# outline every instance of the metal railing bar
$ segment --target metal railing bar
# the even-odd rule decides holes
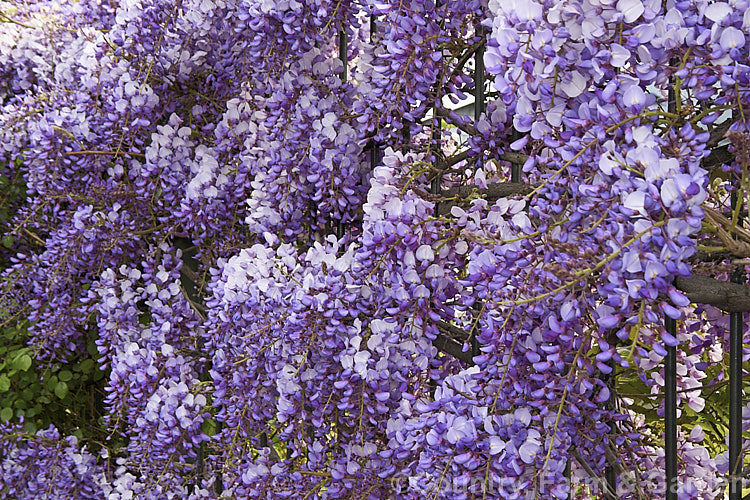
[[[676,346],[666,346],[667,354],[665,360],[665,418],[665,450],[666,500],[677,500],[677,405],[676,382]],[[676,322],[673,318],[665,317],[665,331],[676,337]]]
[[[676,370],[676,346],[666,346],[667,354],[665,360],[665,374],[664,378],[665,392],[665,460],[666,500],[677,500],[677,489],[678,485],[677,470],[677,393]],[[675,112],[677,96],[671,79],[668,94],[668,102],[667,107],[670,112]],[[677,329],[676,320],[666,316],[665,321],[665,330],[675,338]]]
[[[605,468],[605,481],[606,485],[605,498],[608,500],[616,500],[617,484],[617,456],[613,453],[607,456],[607,464]],[[616,382],[617,365],[614,360],[610,360],[608,364],[612,370],[610,374],[605,378],[605,382],[610,392],[610,397],[605,406],[612,411],[616,410],[617,397]],[[615,423],[614,421],[610,423],[609,435],[615,434]],[[610,334],[607,340],[612,344],[616,343],[617,337]]]
[[[742,494],[742,482],[741,477],[743,470],[742,437],[742,348],[743,340],[743,312],[730,312],[729,372],[729,500],[741,500]],[[743,283],[745,279],[744,273],[737,267],[730,278],[733,283]],[[731,194],[731,204],[733,211],[739,202],[736,190]]]
[[[339,48],[339,58],[343,64],[343,69],[340,74],[340,78],[342,83],[347,81],[348,75],[348,39],[346,31],[343,27],[339,32],[338,38]]]

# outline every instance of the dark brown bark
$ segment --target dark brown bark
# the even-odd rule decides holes
[[[697,275],[690,278],[675,278],[675,287],[684,293],[690,301],[696,303],[713,305],[726,312],[750,312],[750,287],[743,284],[733,283],[719,280],[706,276]]]
[[[717,307],[727,312],[750,312],[750,287],[740,284],[722,281],[706,276],[697,275],[690,278],[677,278],[674,285],[685,294],[691,302],[702,304],[709,304]],[[470,365],[474,364],[471,351],[463,351],[463,342],[470,337],[468,331],[440,320],[437,324],[440,334],[432,343],[440,351]]]
[[[457,197],[463,199],[468,197],[476,190],[479,195],[490,202],[493,202],[500,198],[523,194],[527,194],[533,190],[533,186],[520,183],[500,183],[496,184],[490,184],[487,189],[477,189],[476,186],[464,186],[443,191],[440,195],[446,198]],[[450,215],[451,207],[464,204],[465,200],[448,200],[439,202],[437,209],[437,215]]]
[[[459,153],[447,158],[436,165],[436,168],[440,173],[449,169],[453,166],[469,158],[470,156],[470,152],[469,150]]]
[[[689,262],[693,263],[693,264],[705,262],[719,262],[724,261],[728,259],[732,259],[736,258],[731,252],[723,250],[719,251],[715,251],[711,252],[703,251],[697,251],[696,254],[689,259]]]
[[[716,147],[725,137],[726,133],[734,122],[738,119],[736,118],[731,118],[717,125],[714,124],[710,129],[710,138],[706,145],[706,149],[712,149]]]
[[[465,330],[445,322],[440,321],[436,324],[440,332],[438,336],[432,343],[438,350],[470,365],[474,364],[471,350],[463,352],[463,340],[468,338],[469,334]]]
[[[713,149],[707,157],[703,159],[701,163],[702,167],[708,170],[713,170],[722,165],[723,164],[730,164],[734,161],[735,157],[733,153],[729,152],[728,146],[721,146]]]

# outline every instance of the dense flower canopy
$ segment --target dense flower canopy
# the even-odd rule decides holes
[[[680,499],[723,499],[722,480],[729,467],[721,428],[707,428],[715,405],[705,387],[725,381],[727,316],[717,307],[692,303],[675,282],[702,273],[726,279],[733,260],[750,256],[730,201],[732,193],[743,199],[750,166],[750,1],[650,0],[84,0],[72,1],[0,1],[0,175],[25,186],[5,226],[0,316],[6,325],[27,319],[25,344],[34,368],[47,375],[87,359],[100,375],[98,434],[70,425],[69,436],[20,409],[0,421],[0,493],[11,498],[558,498],[596,498],[606,465],[620,469],[617,498],[655,498],[664,491],[664,452],[660,426],[665,346],[678,347]],[[474,94],[476,121],[455,110]],[[676,335],[664,329],[664,317],[678,320]]]

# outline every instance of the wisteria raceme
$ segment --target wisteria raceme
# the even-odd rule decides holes
[[[338,73],[342,68],[318,50],[312,49],[290,65],[288,70],[282,74],[269,99],[254,105],[261,108],[253,116],[237,116],[243,107],[251,111],[254,103],[242,103],[227,112],[226,134],[238,127],[248,129],[253,118],[262,120],[260,125],[254,124],[240,154],[241,161],[247,170],[251,187],[247,223],[255,232],[274,231],[287,239],[298,236],[307,226],[317,229],[338,221],[349,222],[353,220],[355,210],[361,203],[365,162],[354,121],[343,116],[351,106],[352,88],[340,81]],[[309,210],[312,203],[318,210]]]
[[[203,357],[185,355],[186,350],[195,350],[200,319],[183,294],[179,274],[179,253],[166,243],[151,252],[162,255],[162,261],[146,259],[140,268],[122,265],[118,271],[108,268],[92,286],[88,302],[97,304],[99,337],[97,341],[101,364],[109,368],[110,376],[105,390],[109,393],[104,401],[109,413],[107,417],[112,428],[128,437],[127,450],[130,456],[149,456],[151,464],[160,464],[159,473],[143,468],[143,464],[127,460],[130,469],[139,471],[145,492],[164,486],[162,473],[171,469],[173,475],[190,474],[202,442],[208,439],[201,427],[206,417],[206,396],[194,390],[199,379],[198,364]]]
[[[42,379],[87,360],[104,376],[84,387],[101,419],[70,426],[77,434],[65,437],[23,407],[0,412],[0,495],[22,498],[577,498],[600,498],[607,468],[617,469],[616,498],[655,498],[664,493],[665,452],[661,444],[665,347],[677,347],[680,499],[720,499],[729,458],[721,426],[705,426],[721,407],[727,376],[728,315],[713,305],[692,304],[678,282],[700,273],[736,281],[750,252],[731,194],[743,200],[750,163],[750,1],[544,0],[435,1],[153,0],[0,2],[0,182],[24,187],[22,195],[0,197],[2,244],[12,255],[0,277],[0,328],[29,320],[23,334]],[[16,391],[16,368],[0,364],[0,391]],[[472,94],[483,103],[474,121],[460,107]],[[473,73],[482,54],[488,85],[477,88]],[[675,334],[664,330],[665,316],[679,321]],[[522,165],[524,186],[507,183]],[[17,346],[1,334],[3,353]]]
[[[108,213],[94,212],[92,205],[79,205],[71,217],[63,211],[57,213],[58,227],[46,238],[44,251],[35,255],[25,256],[19,253],[17,261],[6,273],[18,275],[18,280],[13,285],[27,302],[19,302],[17,307],[28,308],[28,317],[32,321],[30,332],[37,362],[64,361],[80,350],[85,350],[87,339],[86,317],[91,313],[91,308],[81,304],[88,292],[84,289],[92,283],[91,266],[107,260],[111,262],[123,261],[124,255],[139,251],[138,242],[127,239],[133,228],[133,221],[119,203],[115,202]]]
[[[76,437],[70,436],[62,438],[56,428],[41,430],[34,435],[24,433],[21,425],[13,425],[6,423],[2,426],[3,437],[0,441],[0,469],[2,473],[0,484],[4,495],[17,498],[28,498],[39,497],[59,499],[68,498],[95,499],[104,499],[112,489],[106,474],[106,453],[99,459],[87,449],[85,444],[81,445]]]

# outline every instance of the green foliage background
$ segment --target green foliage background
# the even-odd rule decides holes
[[[23,418],[24,431],[31,432],[54,425],[62,433],[100,442],[106,439],[102,417],[102,401],[105,394],[103,389],[107,374],[95,362],[98,356],[94,338],[89,339],[86,352],[81,352],[71,363],[54,365],[41,369],[36,366],[33,346],[28,345],[28,318],[10,315],[1,305],[13,300],[12,291],[12,275],[0,283],[0,295],[4,300],[0,302],[0,423]],[[8,267],[18,239],[17,229],[12,226],[13,217],[25,199],[26,190],[18,167],[13,178],[0,174],[0,271]],[[0,164],[0,172],[5,171]]]

